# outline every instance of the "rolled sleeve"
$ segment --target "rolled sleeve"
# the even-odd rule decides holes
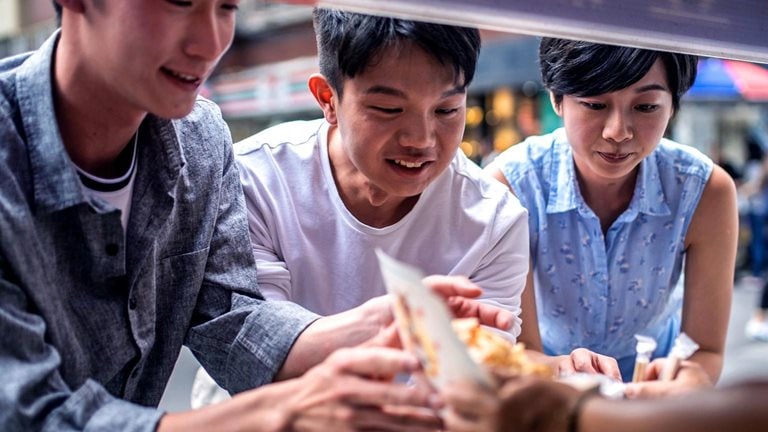
[[[247,318],[242,332],[238,335],[227,362],[230,381],[228,385],[231,392],[239,392],[272,382],[283,364],[295,341],[308,325],[316,320],[318,316],[293,303],[285,301],[266,301]]]

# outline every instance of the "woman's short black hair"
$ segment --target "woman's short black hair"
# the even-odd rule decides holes
[[[462,79],[461,85],[466,87],[473,79],[481,43],[478,29],[436,24],[360,14],[331,9],[315,8],[313,15],[313,20],[317,41],[320,71],[341,97],[344,79],[353,77],[365,70],[382,50],[405,41],[413,42],[441,63],[453,67],[457,80]]]
[[[594,96],[619,90],[627,87],[642,79],[657,59],[661,59],[664,64],[673,102],[673,108],[677,111],[681,97],[693,84],[696,76],[698,58],[693,55],[655,51],[651,50],[553,38],[543,38],[540,43],[539,52],[539,65],[543,84],[552,93],[557,104],[561,103],[563,95],[584,96]]]

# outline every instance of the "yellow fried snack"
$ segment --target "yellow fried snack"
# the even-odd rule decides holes
[[[477,318],[465,318],[452,320],[453,330],[467,346],[471,357],[477,362],[498,372],[513,375],[532,375],[542,377],[551,378],[554,374],[551,368],[545,365],[529,361],[525,352],[525,348],[523,343],[513,344],[502,336],[480,326]]]

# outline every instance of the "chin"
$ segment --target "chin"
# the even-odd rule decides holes
[[[194,107],[194,101],[187,104],[181,104],[171,107],[166,107],[162,109],[151,112],[155,115],[159,117],[172,120],[176,119],[180,119],[189,115],[192,111]]]

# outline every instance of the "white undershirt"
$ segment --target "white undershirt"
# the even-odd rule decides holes
[[[86,191],[93,197],[97,197],[102,199],[121,211],[121,223],[124,230],[126,230],[131,207],[131,200],[135,177],[135,169],[126,174],[131,176],[126,186],[115,191],[105,192],[92,189],[85,186]],[[85,175],[95,181],[105,182],[113,179],[105,179],[94,176],[81,171],[81,175]]]
[[[131,163],[129,168],[122,176],[115,178],[104,178],[92,175],[74,164],[83,182],[84,188],[90,197],[97,197],[107,202],[121,211],[121,224],[124,231],[127,229],[131,206],[131,201],[137,167],[137,137],[133,144],[133,151]],[[94,183],[101,186],[99,189],[89,187],[89,183]],[[117,189],[114,186],[122,183],[126,183]]]

